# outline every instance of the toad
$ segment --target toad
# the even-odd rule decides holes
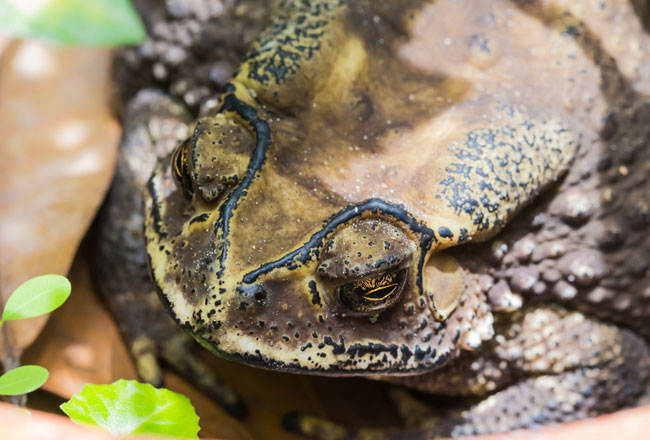
[[[649,35],[642,25],[647,9],[642,1],[633,6],[621,0],[596,4],[567,1],[305,1],[276,1],[270,26],[257,39],[231,79],[214,115],[197,120],[191,136],[157,164],[144,192],[146,248],[155,289],[174,320],[203,346],[222,357],[258,367],[296,373],[373,377],[434,394],[477,397],[475,403],[442,419],[406,417],[415,434],[457,436],[533,427],[596,415],[634,404],[646,387],[650,357],[648,347],[650,303],[650,194],[648,190],[650,126]],[[354,435],[328,422],[296,414],[286,420],[293,430],[325,438]]]

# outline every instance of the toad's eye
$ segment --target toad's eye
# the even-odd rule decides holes
[[[361,312],[370,312],[383,310],[391,306],[400,298],[405,282],[407,269],[401,269],[396,271],[387,273],[377,277],[372,278],[368,278],[338,287],[338,295],[343,305],[354,311]]]
[[[183,190],[187,197],[191,198],[194,190],[192,184],[189,173],[188,146],[189,139],[182,142],[173,154],[171,166],[172,166],[174,179],[178,187]]]

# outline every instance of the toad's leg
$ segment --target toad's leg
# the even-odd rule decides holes
[[[163,360],[220,404],[229,414],[241,418],[246,414],[245,408],[236,393],[195,356],[193,350],[203,349],[179,328],[167,314],[153,289],[149,276],[142,227],[143,222],[141,188],[145,185],[158,158],[166,156],[186,134],[189,116],[184,108],[159,92],[146,90],[139,93],[131,102],[124,115],[124,138],[120,149],[114,180],[95,225],[92,255],[93,272],[97,286],[112,312],[135,361],[138,373],[142,379],[155,385],[161,385],[163,380],[159,359]]]
[[[524,312],[499,331],[494,343],[485,347],[479,352],[463,355],[450,366],[424,375],[392,378],[392,381],[428,392],[483,395],[484,399],[464,410],[454,411],[441,415],[410,417],[408,431],[345,430],[328,422],[308,417],[293,415],[288,421],[290,427],[317,438],[331,438],[332,433],[341,438],[399,438],[408,432],[409,436],[428,438],[435,435],[459,436],[531,428],[589,417],[614,410],[633,403],[644,390],[650,374],[650,350],[643,340],[628,330],[591,320],[579,313],[556,308],[543,308]],[[405,404],[401,408],[412,408]]]

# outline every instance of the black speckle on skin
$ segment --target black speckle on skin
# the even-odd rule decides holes
[[[559,140],[549,139],[554,134],[544,129],[544,124],[538,125],[535,133],[528,132],[537,126],[528,120],[517,121],[518,117],[511,124],[500,127],[478,128],[468,132],[460,147],[455,151],[455,160],[445,168],[446,175],[441,182],[441,187],[436,197],[447,201],[448,205],[459,216],[465,217],[472,222],[477,231],[484,231],[496,227],[505,221],[504,216],[522,206],[552,172],[553,167],[563,163],[567,157]],[[519,114],[509,106],[499,106],[495,109],[508,117],[514,117]],[[461,232],[458,242],[465,238]]]
[[[489,45],[489,41],[486,36],[482,33],[481,33],[471,35],[470,47],[474,48],[478,48],[478,50],[483,52],[490,53]]]
[[[400,350],[402,354],[402,359],[404,363],[408,362],[408,361],[412,355],[412,353],[410,349],[405,345],[400,346]]]
[[[245,61],[249,64],[249,78],[257,81],[266,86],[285,83],[292,76],[298,72],[303,62],[312,58],[322,47],[322,38],[333,14],[343,3],[342,0],[334,3],[312,2],[295,2],[295,6],[299,8],[297,19],[290,22],[286,20],[277,20],[273,22],[263,39],[253,46]],[[272,45],[268,42],[277,43]],[[288,27],[289,22],[292,26]]]
[[[575,39],[579,38],[580,37],[580,33],[578,29],[574,26],[572,25],[568,25],[564,33],[569,36]]]
[[[427,350],[422,350],[419,345],[415,345],[414,355],[415,359],[420,360],[424,359],[427,354],[431,353],[431,347],[429,346],[425,349]],[[430,357],[434,357],[435,355],[435,350],[434,350],[431,355]]]
[[[339,342],[338,344],[334,342],[332,338],[329,336],[325,336],[323,339],[324,343],[333,347],[333,354],[337,355],[339,354],[343,354],[345,351],[345,346],[344,341],[342,336],[339,336]],[[320,345],[319,343],[319,347],[320,349]]]
[[[190,220],[190,225],[197,222],[202,222],[206,221],[209,217],[209,214],[205,213],[204,213],[195,217]]]
[[[453,235],[454,236],[452,232],[449,228],[443,226],[438,229],[438,233],[440,237],[453,239]]]
[[[398,354],[398,346],[394,344],[387,346],[383,344],[375,343],[369,343],[367,344],[353,344],[348,348],[347,352],[352,358],[356,355],[362,357],[368,354],[373,355],[377,355],[384,352],[387,352],[391,354],[393,358],[397,358]]]

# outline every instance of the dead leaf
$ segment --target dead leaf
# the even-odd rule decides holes
[[[81,240],[104,195],[111,178],[120,128],[110,113],[107,102],[110,54],[104,49],[55,47],[41,42],[13,42],[6,45],[0,55],[0,128],[3,156],[0,166],[0,213],[0,302],[4,302],[18,285],[31,277],[47,273],[66,274]],[[47,316],[32,319],[8,322],[3,328],[4,338],[0,339],[0,360],[15,362],[22,351],[36,336],[46,321]]]

